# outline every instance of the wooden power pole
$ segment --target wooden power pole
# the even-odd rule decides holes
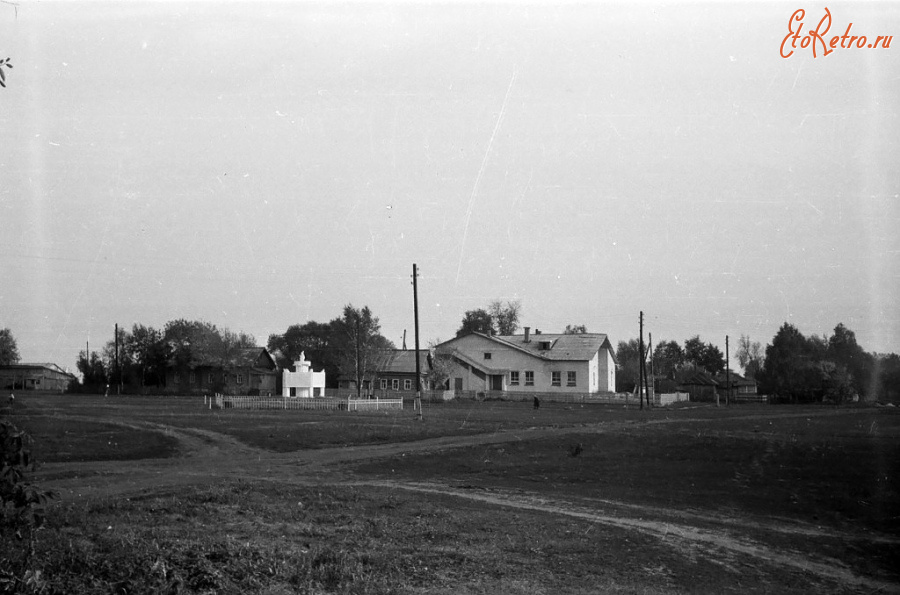
[[[415,361],[416,383],[416,398],[417,420],[423,420],[421,394],[422,389],[421,382],[420,356],[419,327],[417,289],[417,266],[414,262],[413,267],[414,320],[415,340]]]
[[[726,334],[726,406],[730,405],[731,384],[730,367],[729,338]]]
[[[640,401],[640,409],[643,410],[644,404],[644,364],[643,366],[644,359],[643,336],[643,312],[640,310],[639,319],[639,374],[638,389]]]

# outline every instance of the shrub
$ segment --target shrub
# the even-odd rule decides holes
[[[34,468],[35,464],[31,454],[31,438],[8,421],[0,421],[0,534],[9,544],[11,536],[23,543],[22,547],[8,549],[14,559],[0,559],[0,592],[40,592],[43,583],[39,572],[28,568],[34,555],[35,535],[44,522],[44,506],[49,499],[55,496],[54,492],[42,490],[24,480],[26,471]]]

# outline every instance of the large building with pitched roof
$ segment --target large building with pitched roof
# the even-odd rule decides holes
[[[19,363],[0,366],[0,388],[14,390],[38,390],[60,392],[65,391],[77,377],[53,363]]]
[[[449,389],[460,391],[496,391],[542,393],[571,393],[590,394],[615,391],[616,362],[614,350],[606,334],[593,333],[573,334],[531,334],[528,326],[523,334],[496,336],[473,332],[442,343],[434,348],[437,356],[452,357],[454,365],[448,381]]]

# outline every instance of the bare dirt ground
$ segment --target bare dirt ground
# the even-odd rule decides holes
[[[861,574],[836,557],[783,546],[784,538],[844,540],[865,549],[870,543],[897,547],[900,539],[892,535],[863,530],[837,530],[791,520],[782,522],[610,500],[555,496],[514,488],[491,488],[434,480],[425,482],[386,478],[368,479],[354,473],[354,465],[380,459],[484,445],[492,445],[585,432],[605,432],[621,430],[626,422],[599,424],[586,428],[544,428],[447,437],[401,443],[331,448],[284,453],[274,453],[249,446],[229,436],[206,430],[177,428],[162,424],[118,421],[124,427],[161,432],[178,440],[181,456],[168,459],[45,464],[34,479],[71,500],[142,493],[166,486],[193,485],[214,482],[226,477],[284,481],[299,485],[366,486],[411,492],[428,496],[438,495],[491,505],[583,520],[590,523],[589,528],[614,527],[652,537],[669,547],[717,560],[722,565],[737,568],[748,559],[805,572],[855,592],[900,592],[900,585],[886,578]],[[676,420],[654,419],[653,424],[693,421],[682,418]],[[806,417],[832,414],[823,412],[797,414]],[[763,421],[771,416],[762,414],[754,418]]]

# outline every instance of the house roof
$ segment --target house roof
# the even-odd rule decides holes
[[[378,372],[385,373],[398,373],[415,374],[416,370],[416,363],[415,350],[390,349],[380,351],[376,357],[375,364],[375,368]],[[428,351],[420,349],[419,353],[420,373],[425,374],[428,369],[428,360],[427,362]]]
[[[259,371],[270,372],[276,369],[277,365],[271,355],[265,347],[252,347],[250,348],[242,348],[229,355],[226,361],[216,358],[207,358],[197,363],[195,367],[206,366],[210,367],[233,368],[252,368]],[[257,363],[263,354],[268,362],[266,366],[258,366]]]
[[[735,372],[731,372],[730,377],[731,384],[733,387],[744,386],[756,386],[756,381],[754,380],[745,378]],[[726,374],[721,374],[714,377],[718,384],[724,387],[728,383],[728,378]]]
[[[589,360],[607,344],[615,362],[615,356],[606,334],[596,333],[568,334],[543,334],[529,334],[529,340],[526,344],[524,334],[498,336],[493,338],[524,350],[535,356],[552,360]],[[550,349],[542,349],[542,344],[550,343]]]
[[[540,359],[554,361],[590,361],[600,349],[606,347],[617,365],[615,354],[606,334],[596,333],[572,334],[531,334],[526,344],[524,334],[516,335],[493,336],[477,332],[471,332],[447,341],[437,346],[436,351],[445,350],[451,343],[466,336],[475,335],[507,347],[515,349]],[[549,343],[549,349],[542,349],[543,344]],[[478,367],[487,370],[483,363],[478,363]]]
[[[52,371],[75,377],[74,374],[71,373],[54,363],[15,363],[17,364],[12,364],[0,366],[0,369],[48,369]]]
[[[707,373],[702,371],[697,371],[687,379],[680,384],[684,385],[718,386],[718,382]]]

